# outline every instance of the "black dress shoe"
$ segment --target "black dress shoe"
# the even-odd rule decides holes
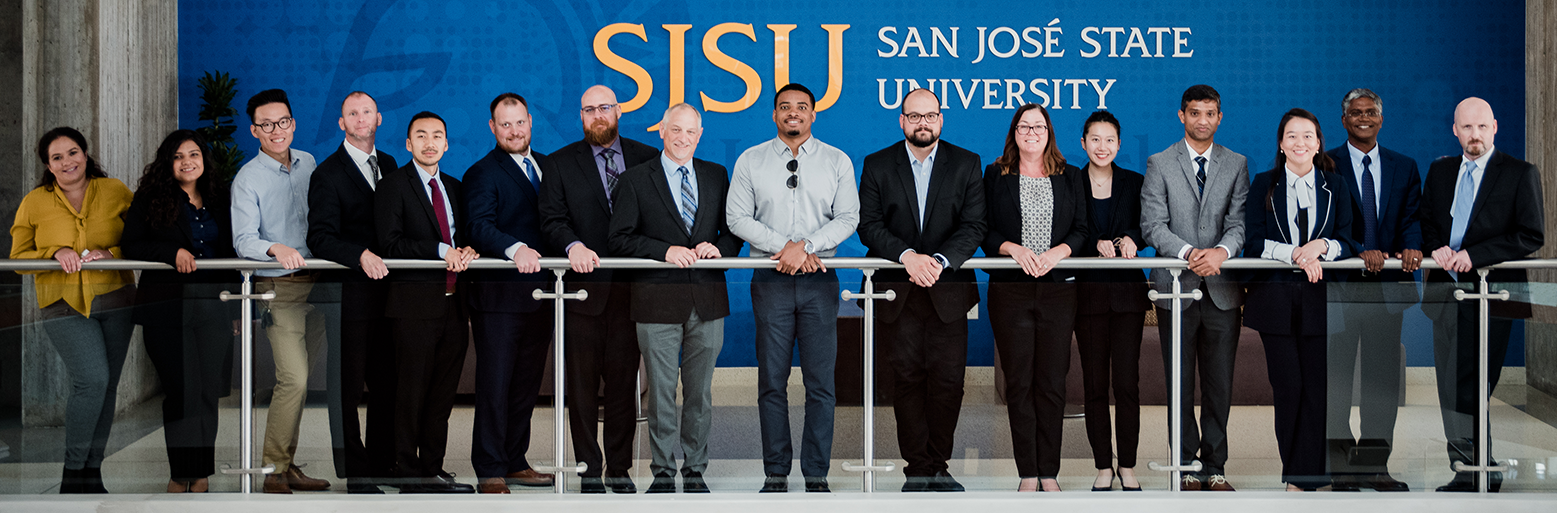
[[[676,486],[674,474],[669,472],[662,472],[655,475],[651,484],[646,491],[647,494],[672,493],[676,493]]]
[[[1395,479],[1387,473],[1379,473],[1365,477],[1360,480],[1360,486],[1368,487],[1380,492],[1405,492],[1409,491],[1409,486],[1405,483]],[[1499,479],[1498,483],[1501,484]]]
[[[682,484],[682,489],[683,493],[711,493],[701,473],[693,471],[686,471],[683,477]]]
[[[965,488],[958,482],[946,471],[940,471],[932,479],[929,487],[930,491],[941,492],[964,492]]]
[[[933,476],[907,476],[901,491],[905,493],[914,492],[926,492],[931,491],[931,481],[934,479]]]
[[[367,478],[347,478],[347,490],[348,494],[384,494],[375,481]]]
[[[827,478],[823,477],[805,477],[806,491],[810,493],[831,493],[828,483]]]
[[[601,477],[586,477],[580,477],[580,493],[587,494],[602,494],[606,493],[606,489]]]
[[[612,493],[621,494],[636,494],[637,492],[635,485],[630,477],[626,475],[618,475],[614,476],[608,476],[604,478],[604,484],[610,489]]]
[[[1455,476],[1448,484],[1438,487],[1435,491],[1442,492],[1477,492],[1477,473],[1471,472],[1457,472]],[[1492,493],[1496,493],[1500,491],[1502,480],[1502,472],[1489,472],[1490,477],[1488,491]]]
[[[760,491],[760,493],[787,493],[788,489],[787,475],[777,474],[768,474],[765,480],[763,488]]]
[[[84,467],[80,474],[83,479],[81,493],[92,494],[107,494],[108,490],[105,487],[102,478],[101,467]]]
[[[1332,477],[1331,487],[1331,491],[1336,492],[1360,492],[1361,482],[1357,476],[1353,475],[1347,475],[1337,474]]]
[[[403,482],[400,487],[400,493],[405,494],[457,494],[474,493],[475,489],[472,485],[455,482],[452,478],[445,478],[441,476],[425,478],[411,482]]]

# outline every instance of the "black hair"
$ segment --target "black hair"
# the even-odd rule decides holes
[[[780,88],[774,96],[774,108],[777,109],[779,102],[779,96],[788,91],[798,91],[804,93],[808,98],[809,102],[814,110],[815,104],[815,98],[813,93],[806,87],[798,83],[789,83]]]
[[[37,155],[41,163],[47,168],[49,161],[49,146],[59,138],[68,138],[75,142],[86,157],[86,166],[85,175],[88,179],[106,177],[107,175],[90,155],[85,137],[76,129],[69,127],[57,127],[47,132],[41,137],[37,146]],[[38,186],[52,192],[56,179],[52,172],[45,171],[40,178]]]
[[[280,89],[269,89],[260,92],[252,96],[248,101],[246,111],[252,122],[254,118],[257,108],[272,103],[279,103],[287,106],[289,116],[292,111],[286,92]]]
[[[202,136],[193,130],[181,129],[169,134],[158,147],[153,161],[144,168],[135,196],[149,198],[146,215],[150,225],[157,227],[171,226],[177,218],[179,210],[188,199],[175,175],[174,156],[186,141],[194,141],[200,153],[204,170],[196,182],[195,188],[209,206],[217,193],[213,176],[217,172],[208,145]]]
[[[417,121],[424,119],[435,119],[444,125],[445,130],[447,130],[447,123],[438,115],[429,111],[423,111],[414,115],[408,124],[407,131],[407,138],[409,139],[412,134],[412,128]]]
[[[1122,129],[1120,123],[1114,115],[1107,111],[1103,110],[1099,110],[1091,114],[1085,121],[1083,125],[1083,130],[1082,137],[1085,138],[1091,126],[1096,123],[1107,123],[1113,125],[1119,135],[1122,136]]]
[[[1319,151],[1315,153],[1313,164],[1317,171],[1330,172],[1335,169],[1335,162],[1329,155],[1323,151],[1324,146],[1322,130],[1318,118],[1309,111],[1299,108],[1293,108],[1283,115],[1277,127],[1277,137],[1278,147],[1283,139],[1286,125],[1293,119],[1298,118],[1306,119],[1314,124]],[[1284,168],[1286,161],[1286,155],[1278,149],[1272,171],[1285,173]],[[1265,199],[1267,212],[1274,211],[1273,198],[1276,180],[1271,180]]]
[[[1189,103],[1196,101],[1210,101],[1216,103],[1219,111],[1220,109],[1220,95],[1214,88],[1208,85],[1199,84],[1192,86],[1185,90],[1181,98],[1181,106],[1180,111],[1186,110]]]

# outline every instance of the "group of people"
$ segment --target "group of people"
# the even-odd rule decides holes
[[[441,167],[450,131],[438,114],[418,112],[406,128],[407,165],[375,146],[382,117],[368,92],[352,92],[341,102],[342,145],[323,162],[291,146],[297,126],[285,91],[269,89],[250,98],[246,111],[262,152],[240,169],[228,191],[216,186],[207,141],[194,131],[176,130],[165,139],[134,192],[102,172],[78,131],[61,127],[42,136],[37,155],[49,171],[17,211],[11,258],[58,259],[61,270],[36,273],[39,318],[71,375],[62,493],[104,493],[101,470],[119,373],[134,324],[140,324],[162,385],[171,492],[206,492],[213,469],[218,400],[229,391],[235,311],[215,295],[236,273],[202,269],[201,259],[238,257],[282,263],[283,269],[257,271],[257,293],[274,292],[261,315],[277,374],[264,434],[265,493],[328,489],[293,464],[311,360],[327,356],[335,469],[351,493],[510,493],[510,485],[550,486],[554,477],[533,470],[524,457],[556,312],[530,291],[548,287],[540,256],[567,256],[569,288],[589,295],[566,305],[566,403],[583,493],[630,493],[639,361],[644,364],[653,492],[706,492],[713,373],[730,311],[724,272],[691,264],[749,251],[777,262],[751,275],[765,492],[787,492],[794,459],[786,386],[797,351],[805,393],[799,461],[806,492],[827,492],[832,452],[839,278],[824,263],[856,230],[869,255],[904,265],[874,275],[879,288],[897,292],[876,318],[892,371],[893,403],[907,491],[962,491],[948,470],[963,394],[969,311],[980,301],[976,275],[963,264],[977,253],[1014,259],[1021,269],[989,271],[988,299],[1021,491],[1059,491],[1061,432],[1072,333],[1083,363],[1087,433],[1098,472],[1092,490],[1135,490],[1140,418],[1139,361],[1146,311],[1155,307],[1162,341],[1182,329],[1184,454],[1184,490],[1233,490],[1225,475],[1233,368],[1241,323],[1261,333],[1272,387],[1283,480],[1291,490],[1406,490],[1386,469],[1399,389],[1401,310],[1419,300],[1412,276],[1426,253],[1444,269],[1426,275],[1450,459],[1475,461],[1477,303],[1444,305],[1480,268],[1533,253],[1543,244],[1540,180],[1534,167],[1492,147],[1497,125],[1487,102],[1471,97],[1457,106],[1453,124],[1464,154],[1434,161],[1423,184],[1413,159],[1378,146],[1383,100],[1367,88],[1348,92],[1341,105],[1348,141],[1326,152],[1317,117],[1295,108],[1278,122],[1276,164],[1250,181],[1245,157],[1213,142],[1222,117],[1219,93],[1203,84],[1185,90],[1178,113],[1186,136],[1148,160],[1144,176],[1115,164],[1123,127],[1109,111],[1094,112],[1080,129],[1085,168],[1065,162],[1046,108],[1030,103],[1016,110],[994,163],[940,138],[945,121],[933,91],[918,89],[903,98],[899,120],[904,138],[864,158],[858,184],[850,156],[812,136],[815,98],[805,86],[789,83],[774,96],[775,138],[742,152],[732,170],[696,157],[703,115],[689,104],[672,105],[659,120],[661,150],[620,135],[616,93],[595,85],[580,97],[584,138],[547,155],[531,150],[532,120],[525,98],[506,92],[489,103],[495,147],[456,180]],[[476,352],[473,487],[443,470],[449,423],[469,338]],[[1173,325],[1169,299],[1148,302],[1148,287],[1169,293],[1174,279],[1167,271],[1057,269],[1069,257],[1134,258],[1147,248],[1189,262],[1181,285],[1205,292],[1203,301],[1184,301],[1181,325]],[[1494,302],[1490,383],[1495,384],[1519,304]],[[110,257],[164,262],[176,270],[127,271],[83,270],[81,264]],[[1220,266],[1240,254],[1297,265],[1232,278]],[[1364,378],[1360,438],[1349,429],[1353,368],[1360,352]],[[602,256],[660,259],[678,268],[626,271],[598,267]],[[384,258],[444,260],[445,269],[387,269]],[[1366,271],[1324,273],[1319,262],[1361,257]],[[480,255],[509,259],[513,269],[468,270]],[[338,290],[338,320],[317,306],[326,290]],[[1441,490],[1474,490],[1474,475],[1462,472]],[[313,256],[348,269],[316,272],[304,265]],[[1523,282],[1522,271],[1496,270],[1496,282]],[[357,418],[367,390],[366,426]]]

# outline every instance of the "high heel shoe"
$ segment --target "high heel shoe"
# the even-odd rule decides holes
[[[1103,492],[1112,491],[1112,485],[1114,480],[1118,478],[1117,471],[1111,468],[1098,470],[1109,470],[1110,474],[1107,486],[1103,486],[1101,487],[1096,485],[1096,479],[1094,479],[1094,484],[1091,488],[1091,491],[1096,492]]]
[[[1019,483],[1018,492],[1041,492],[1042,490],[1041,484],[1037,478],[1026,478],[1020,480]],[[1025,483],[1028,479],[1032,479],[1032,488],[1028,488]]]
[[[1137,478],[1137,487],[1131,487],[1125,486],[1124,482],[1124,478],[1120,472],[1116,468],[1115,473],[1116,477],[1120,480],[1121,490],[1127,492],[1139,492],[1143,489],[1139,486],[1139,482]],[[1133,468],[1132,473],[1133,475]]]

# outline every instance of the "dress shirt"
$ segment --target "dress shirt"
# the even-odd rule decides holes
[[[1379,200],[1382,196],[1381,165],[1379,147],[1377,143],[1369,152],[1364,152],[1353,146],[1349,140],[1346,144],[1352,163],[1352,170],[1355,178],[1360,187],[1364,184],[1363,175],[1363,156],[1369,157],[1371,163],[1368,167],[1373,177],[1374,186],[1375,212],[1379,210]],[[1361,201],[1362,195],[1356,196]]]
[[[438,178],[438,169],[428,170],[413,160],[413,164],[419,172],[418,178],[429,201],[433,202],[437,201],[432,197],[433,191],[430,181]],[[447,225],[451,242],[455,234],[455,226],[453,218],[453,206],[448,197],[446,188],[440,181],[438,189],[444,206],[445,217],[444,221]],[[452,247],[448,244],[440,241],[438,251],[439,258],[445,258],[447,251]]]
[[[262,152],[243,166],[233,179],[231,211],[235,249],[239,257],[260,261],[275,261],[275,257],[267,254],[272,244],[280,244],[297,250],[305,258],[313,257],[306,243],[308,206],[307,197],[310,180],[316,166],[313,155],[300,150],[290,149],[291,163],[289,167]],[[255,271],[257,275],[267,277],[285,276],[297,271],[284,269],[264,269]]]
[[[371,189],[376,190],[376,180],[371,166],[368,161],[369,157],[376,153],[376,146],[368,152],[364,152],[353,145],[348,140],[342,143],[349,156],[356,165],[359,171],[364,177]],[[380,178],[382,175],[382,168],[380,171]]]
[[[519,168],[521,173],[524,173],[526,161],[530,164],[534,170],[538,181],[543,179],[543,173],[538,163],[530,152],[522,153],[509,154]],[[517,250],[527,246],[524,242],[520,241],[515,243],[504,250],[504,254],[509,260],[513,260]],[[528,182],[528,176],[524,176],[527,184]]]
[[[197,208],[191,203],[185,203],[184,208],[190,224],[191,237],[195,250],[192,254],[195,258],[216,258],[216,253],[212,244],[220,235],[219,228],[213,215],[204,207]]]
[[[1310,232],[1317,232],[1320,228],[1320,221],[1317,217],[1315,176],[1318,170],[1313,168],[1306,176],[1299,177],[1288,168],[1284,170],[1286,177],[1287,189],[1286,193],[1287,231],[1293,241],[1300,241],[1306,234],[1299,234],[1295,213],[1301,209],[1306,209]],[[1264,242],[1261,258],[1279,260],[1286,263],[1293,263],[1292,254],[1300,245],[1275,241],[1267,238]],[[1325,241],[1328,249],[1320,258],[1326,261],[1332,261],[1340,255],[1340,243],[1333,239],[1318,239]],[[1331,205],[1332,212],[1341,206]]]
[[[923,161],[918,160],[914,154],[910,145],[905,141],[904,146],[911,165],[911,172],[914,182],[918,208],[918,225],[921,231],[924,225],[925,213],[927,209],[927,200],[929,185],[935,160],[938,153],[938,141],[933,145],[930,152]],[[933,258],[944,268],[950,268],[949,260],[940,253],[934,253]],[[903,263],[905,256],[914,250],[910,248],[901,253],[898,262]]]
[[[1208,185],[1212,181],[1211,170],[1213,161],[1211,157],[1211,153],[1215,146],[1214,144],[1208,147],[1205,153],[1200,153],[1196,151],[1186,138],[1183,142],[1189,154],[1189,158],[1193,166],[1192,171],[1198,171],[1198,164],[1194,163],[1196,158],[1206,158],[1205,168],[1207,176],[1206,181]],[[1190,251],[1194,249],[1192,245],[1186,244],[1177,253],[1177,257],[1182,260],[1186,260]],[[1223,249],[1228,256],[1228,259],[1232,257],[1230,249],[1224,245],[1220,245],[1214,246]],[[1203,196],[1200,200],[1204,201]]]
[[[860,206],[852,161],[844,152],[820,141],[813,136],[800,145],[799,156],[793,156],[787,144],[776,138],[748,149],[737,159],[727,200],[727,209],[731,233],[751,243],[750,256],[761,257],[777,254],[789,242],[808,241],[811,253],[827,258],[836,253],[836,247],[852,235],[859,221]],[[787,182],[791,175],[785,166],[793,158],[798,161],[796,189],[788,189]]]

